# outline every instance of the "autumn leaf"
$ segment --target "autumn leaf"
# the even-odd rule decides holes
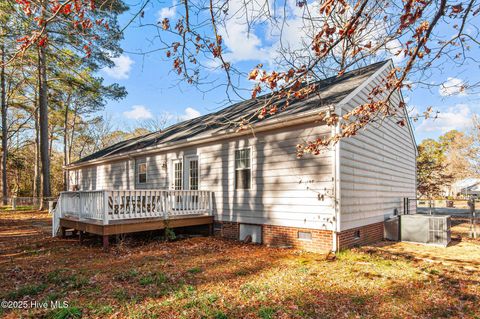
[[[255,80],[257,78],[259,71],[256,67],[255,69],[250,72],[248,78],[250,80]]]
[[[162,21],[162,29],[164,30],[168,30],[170,27],[170,22],[168,18],[164,18]]]
[[[266,107],[263,107],[260,111],[259,116],[258,114],[258,119],[262,119],[265,118],[265,117],[267,113],[267,111]]]
[[[451,11],[453,14],[457,14],[462,12],[463,11],[463,7],[461,3],[460,3],[456,5],[454,5],[451,7]]]
[[[68,3],[64,5],[63,10],[63,14],[66,15],[70,14],[72,11],[72,5],[69,3]]]

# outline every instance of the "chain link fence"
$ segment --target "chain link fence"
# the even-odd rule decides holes
[[[470,237],[475,238],[480,238],[480,227],[478,218],[479,212],[477,211],[480,207],[480,200],[473,198],[469,199],[461,199],[457,200],[443,199],[409,199],[410,202],[415,202],[417,214],[434,215],[447,215],[451,216],[453,224],[462,223],[468,221],[470,226],[469,233]]]
[[[49,209],[49,201],[56,200],[56,197],[7,197],[2,200],[1,205],[1,210],[8,211],[36,210],[37,209]]]

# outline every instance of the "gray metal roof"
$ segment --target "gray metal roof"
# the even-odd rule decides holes
[[[100,159],[166,143],[176,142],[206,133],[213,133],[229,129],[235,128],[242,119],[251,117],[265,102],[272,95],[268,94],[234,104],[218,111],[172,125],[161,131],[151,133],[123,141],[91,154],[71,164],[74,165],[96,159]],[[325,106],[337,104],[384,65],[388,61],[383,61],[361,68],[347,72],[340,76],[331,77],[317,82],[318,91],[306,98],[297,100],[290,100],[290,105],[274,117],[304,113]],[[256,116],[248,122],[252,124],[260,121]],[[280,110],[284,101],[280,101],[276,103]],[[268,117],[261,121],[269,121]]]

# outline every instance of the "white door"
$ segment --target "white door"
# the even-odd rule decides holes
[[[189,190],[199,190],[199,172],[198,157],[196,156],[190,156],[185,158],[185,179],[184,183],[185,187],[184,189]]]
[[[172,185],[174,190],[181,190],[183,189],[184,179],[183,168],[183,164],[182,160],[176,160],[174,161],[173,162],[173,183]]]
[[[199,173],[198,156],[189,156],[185,158],[185,189],[188,190],[195,191],[199,190]],[[198,208],[198,194],[195,192],[188,192],[184,200],[186,204],[185,209],[190,210]]]
[[[172,186],[174,190],[182,190],[184,185],[183,163],[182,160],[176,160],[174,161],[173,162],[173,168],[172,175],[173,181]],[[181,195],[175,195],[175,197],[171,200],[173,200],[172,207],[175,210],[181,210],[183,206],[183,199]]]
[[[198,156],[190,156],[186,157],[184,162],[181,160],[173,160],[172,183],[172,189],[177,190],[199,190],[199,171]]]

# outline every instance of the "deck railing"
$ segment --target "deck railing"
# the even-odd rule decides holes
[[[212,192],[208,191],[192,190],[99,190],[97,191],[85,191],[63,192],[60,194],[53,218],[55,223],[61,217],[74,217],[80,220],[90,220],[99,221],[105,225],[114,220],[119,220],[145,218],[162,218],[167,219],[180,216],[195,215],[212,215]]]

